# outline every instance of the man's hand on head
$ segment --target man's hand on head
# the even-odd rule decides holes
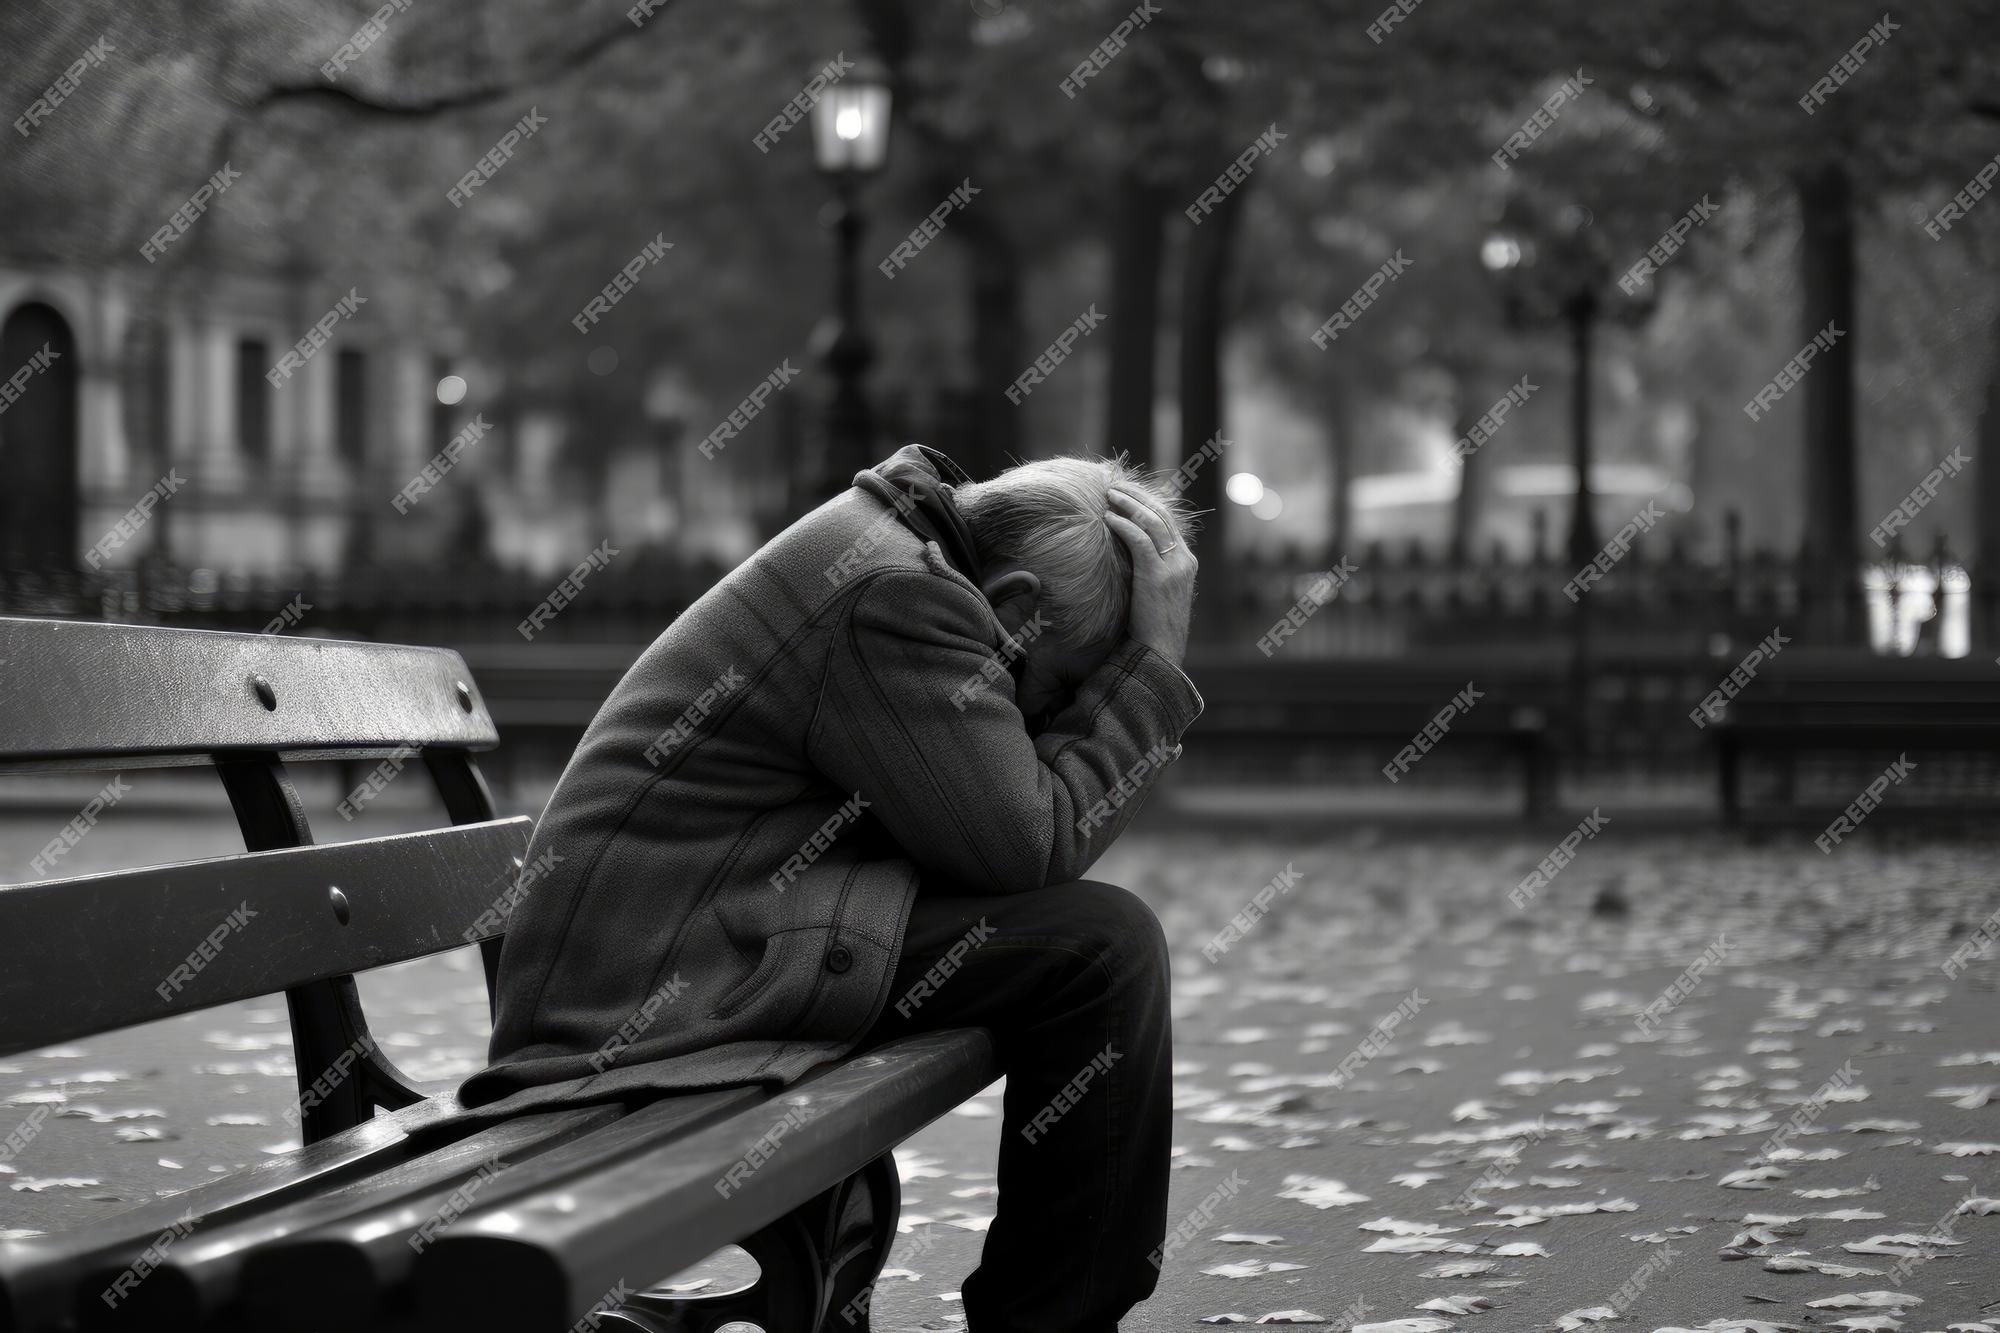
[[[1107,491],[1110,505],[1104,521],[1126,545],[1133,559],[1129,631],[1131,637],[1160,653],[1177,667],[1183,660],[1188,639],[1198,563],[1186,543],[1177,538],[1173,527],[1148,496],[1116,484]]]

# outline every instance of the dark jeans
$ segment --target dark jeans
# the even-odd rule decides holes
[[[1171,1051],[1168,952],[1153,910],[1121,888],[1091,880],[1003,896],[961,896],[927,883],[915,903],[888,1001],[869,1041],[940,1028],[978,1026],[992,1030],[1006,1081],[998,1172],[1000,1200],[979,1267],[962,1286],[970,1333],[1113,1333],[1120,1315],[1153,1292],[1159,1273],[1151,1257],[1165,1235],[1171,1125]]]

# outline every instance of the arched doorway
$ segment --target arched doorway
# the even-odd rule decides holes
[[[77,428],[79,371],[75,339],[64,317],[46,303],[26,303],[13,310],[0,327],[0,476],[0,564],[9,570],[50,572],[75,568],[78,560],[79,473]]]

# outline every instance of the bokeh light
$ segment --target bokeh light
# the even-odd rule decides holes
[[[1253,474],[1245,472],[1239,472],[1229,476],[1224,490],[1231,501],[1244,505],[1255,505],[1266,490],[1260,478]]]

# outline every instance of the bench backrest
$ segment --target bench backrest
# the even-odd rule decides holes
[[[213,765],[225,787],[249,851],[245,855],[0,886],[0,1055],[282,990],[290,1008],[305,1137],[309,1142],[422,1096],[373,1044],[351,976],[354,972],[480,942],[490,985],[506,916],[521,892],[529,819],[498,820],[471,753],[497,743],[494,726],[458,654],[440,649],[93,623],[0,618],[0,773]],[[317,847],[286,764],[334,758],[424,764],[439,788],[452,827]],[[72,837],[67,831],[38,856],[36,869],[58,868]]]

